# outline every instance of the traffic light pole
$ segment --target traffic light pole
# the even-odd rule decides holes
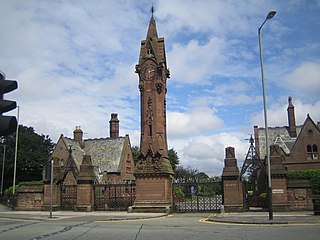
[[[17,110],[18,108],[17,119],[17,123],[18,123],[17,125],[16,134],[15,151],[14,168],[13,185],[13,195],[15,194],[15,190],[16,178],[16,172],[17,158],[18,142],[18,137],[19,133],[18,135],[19,125],[19,116],[20,108],[18,105]]]
[[[2,172],[1,187],[1,197],[3,194],[3,188],[4,174],[5,160],[6,156],[5,158],[6,150],[6,146],[7,145],[3,144],[3,157],[2,168]]]

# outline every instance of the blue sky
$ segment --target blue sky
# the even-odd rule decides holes
[[[150,15],[149,9],[154,3],[158,35],[165,38],[167,61],[172,76],[168,81],[167,106],[168,137],[169,147],[177,149],[182,165],[194,167],[211,175],[221,175],[225,150],[229,146],[235,147],[238,164],[242,164],[249,146],[246,140],[253,131],[253,125],[264,126],[261,79],[257,30],[270,10],[275,9],[277,13],[274,18],[266,22],[262,30],[269,126],[287,126],[287,98],[292,95],[295,108],[297,125],[303,123],[308,112],[315,122],[320,121],[320,0],[268,0],[264,1],[248,0],[231,1],[217,0],[189,0],[133,1],[125,0],[93,1],[1,0],[0,19],[0,69],[11,79],[18,79],[19,89],[4,97],[15,99],[20,107],[20,123],[35,128],[36,132],[48,135],[56,142],[61,134],[71,137],[75,126],[81,126],[86,138],[105,137],[109,135],[109,121],[111,113],[118,112],[120,121],[121,135],[129,134],[133,145],[139,145],[140,123],[138,80],[134,67],[138,62],[140,43],[146,36]]]

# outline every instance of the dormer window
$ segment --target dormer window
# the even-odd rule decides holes
[[[307,158],[310,159],[319,159],[319,157],[317,145],[313,144],[315,145],[310,146],[312,145],[307,145]]]

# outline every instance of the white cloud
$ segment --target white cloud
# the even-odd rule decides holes
[[[284,75],[283,79],[284,79],[283,83],[289,88],[294,90],[302,92],[305,96],[316,95],[318,96],[320,91],[320,63],[318,62],[304,62],[298,67],[291,72],[291,73]]]
[[[168,124],[168,133],[170,138],[174,138],[192,136],[200,134],[205,134],[213,130],[221,128],[224,126],[223,121],[215,115],[212,109],[206,107],[198,108],[192,109],[187,112],[167,112]]]
[[[308,113],[315,122],[319,121],[320,117],[320,111],[319,113],[320,105],[320,100],[313,104],[307,103],[306,104],[305,100],[297,99],[293,95],[293,103],[295,111],[296,125],[303,125]],[[271,107],[267,109],[268,119],[268,127],[284,126],[288,126],[287,109],[288,103],[285,98],[281,98],[281,103],[274,103]],[[256,113],[252,115],[251,120],[252,126],[256,125],[260,127],[264,127],[264,116],[262,110],[260,113]]]
[[[261,96],[255,94],[257,94],[257,93],[253,91],[254,87],[255,86],[250,85],[250,82],[246,82],[242,80],[237,79],[231,81],[227,83],[217,84],[216,83],[213,89],[214,90],[208,91],[213,93],[212,102],[214,102],[216,106],[231,105],[252,105],[257,103],[260,102]]]
[[[212,37],[208,42],[202,45],[198,42],[194,40],[190,41],[187,45],[174,44],[172,50],[168,54],[169,63],[171,70],[172,68],[171,74],[173,79],[186,84],[198,84],[205,83],[215,74],[215,70],[225,61],[225,57],[223,53],[225,46],[225,41],[216,37]]]
[[[249,147],[248,143],[244,140],[244,136],[247,136],[246,133],[238,132],[234,132],[232,133],[221,133],[210,136],[205,136],[201,135],[191,138],[183,140],[182,139],[174,140],[169,142],[170,147],[173,146],[178,153],[180,159],[180,163],[185,166],[190,166],[199,170],[205,172],[211,176],[221,176],[224,164],[225,154],[225,148],[231,146],[235,148],[236,153],[236,157],[238,160],[238,165],[240,170],[246,153]]]

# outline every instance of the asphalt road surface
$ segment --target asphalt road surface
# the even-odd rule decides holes
[[[320,239],[320,224],[282,225],[249,225],[221,224],[203,221],[208,216],[204,214],[176,214],[171,216],[154,219],[123,221],[90,221],[90,219],[78,219],[38,221],[7,219],[4,218],[0,219],[0,240],[20,239],[37,240],[46,240],[57,239],[62,240],[66,239],[70,240],[75,239],[80,240],[89,239],[93,240],[108,239],[131,240],[158,240],[162,239],[169,240],[184,240],[193,239],[200,240],[217,239],[222,240],[226,239],[231,240],[241,239],[245,240],[256,239],[266,239],[270,240],[275,239],[291,239],[289,240],[301,239],[305,240]]]

